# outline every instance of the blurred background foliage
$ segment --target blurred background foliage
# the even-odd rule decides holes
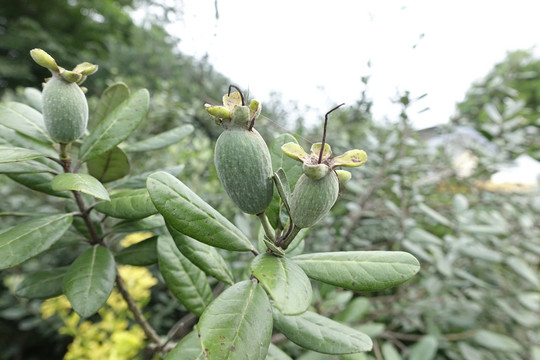
[[[489,179],[499,166],[525,153],[540,160],[539,116],[540,112],[540,61],[529,51],[515,51],[472,87],[449,124],[419,131],[411,128],[409,108],[415,101],[406,92],[395,99],[402,112],[398,118],[385,121],[371,117],[371,101],[365,93],[353,104],[332,114],[327,140],[336,154],[352,148],[363,148],[368,154],[368,164],[355,172],[330,215],[308,234],[305,251],[369,250],[400,250],[412,252],[422,263],[422,270],[413,280],[397,288],[376,293],[356,293],[329,286],[318,285],[313,306],[323,314],[361,329],[376,340],[373,352],[343,359],[403,359],[418,360],[441,359],[540,359],[540,299],[538,269],[540,258],[540,195],[537,185],[493,184]],[[25,86],[38,87],[46,73],[32,63],[27,51],[35,47],[43,48],[69,68],[84,58],[100,65],[100,70],[87,84],[90,109],[106,86],[121,80],[134,89],[144,86],[151,91],[152,105],[147,121],[136,131],[137,140],[187,123],[195,126],[192,136],[164,150],[131,156],[132,175],[176,165],[184,166],[178,177],[250,235],[257,234],[256,222],[237,211],[221,189],[213,165],[213,145],[220,131],[204,112],[204,103],[218,104],[231,81],[215,71],[208,62],[179,53],[174,47],[180,39],[167,34],[163,27],[172,9],[163,7],[163,13],[136,24],[128,14],[138,6],[161,6],[149,0],[58,0],[44,1],[20,0],[0,4],[0,94],[4,100],[26,101],[23,95]],[[17,268],[0,273],[0,359],[72,358],[85,349],[94,349],[108,330],[102,329],[103,320],[115,313],[112,331],[123,344],[131,342],[134,348],[117,351],[115,359],[133,358],[133,350],[144,359],[140,338],[124,308],[112,303],[87,323],[70,323],[72,316],[59,299],[52,303],[18,298],[13,293],[23,270]],[[47,213],[58,205],[51,198],[29,190],[3,176],[0,181],[2,231],[34,209]],[[305,127],[302,119],[291,119],[279,99],[263,105],[263,116],[256,126],[269,143],[278,133],[292,132],[303,146],[320,140],[321,126]],[[161,280],[143,298],[151,324],[163,335],[188,312],[167,292]],[[24,272],[70,263],[70,246],[48,252],[24,264]],[[336,358],[305,351],[276,334],[272,340],[294,358],[308,360]],[[139,279],[160,279],[154,265]],[[232,260],[240,265],[247,260],[240,258]]]

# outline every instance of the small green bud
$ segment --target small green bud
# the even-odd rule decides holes
[[[212,106],[208,104],[205,104],[205,108],[209,115],[215,119],[230,119],[231,117],[230,111],[226,108],[222,106]]]
[[[342,184],[350,180],[352,176],[350,172],[349,171],[341,170],[335,170],[336,173],[340,182]]]
[[[70,83],[76,83],[80,81],[82,77],[83,76],[79,73],[71,71],[65,70],[60,73],[60,74],[64,80]]]
[[[50,70],[54,72],[59,72],[59,68],[55,61],[53,57],[48,54],[48,53],[41,49],[35,48],[30,51],[30,54],[32,58],[37,64]]]
[[[73,71],[81,74],[81,75],[88,76],[94,74],[98,69],[98,65],[95,65],[88,62],[84,62],[79,64],[73,69]]]

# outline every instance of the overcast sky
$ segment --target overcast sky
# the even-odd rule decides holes
[[[394,118],[398,108],[389,101],[399,93],[408,89],[414,97],[427,93],[410,115],[416,127],[421,128],[447,121],[454,111],[455,103],[462,100],[471,83],[487,74],[495,63],[501,61],[509,50],[532,48],[540,43],[540,0],[488,1],[481,0],[471,1],[354,1],[336,0],[330,1],[286,0],[218,0],[219,19],[215,18],[214,0],[187,0],[183,2],[184,18],[171,28],[171,32],[181,38],[181,50],[198,57],[207,56],[216,69],[264,101],[273,90],[281,93],[284,102],[293,101],[313,109],[307,116],[308,121],[316,121],[332,106],[342,102],[351,103],[358,99],[363,88],[361,77],[371,76],[367,92],[374,101],[374,113],[377,118]],[[416,111],[428,107],[429,111],[421,113]]]

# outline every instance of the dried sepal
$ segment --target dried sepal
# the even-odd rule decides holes
[[[337,167],[341,166],[350,167],[358,167],[362,165],[366,162],[367,158],[367,154],[362,150],[355,149],[345,152],[344,154],[337,156],[332,159],[332,167]]]
[[[286,155],[298,161],[305,162],[309,157],[309,156],[298,143],[290,142],[285,144],[281,147],[281,148],[285,155]]]

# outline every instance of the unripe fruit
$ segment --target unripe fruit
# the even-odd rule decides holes
[[[325,216],[336,202],[339,192],[339,182],[338,177],[333,170],[328,169],[329,171],[323,176],[317,179],[317,176],[313,178],[304,173],[297,182],[292,193],[290,201],[290,214],[292,221],[296,227],[301,228],[311,227]]]
[[[77,84],[65,81],[59,74],[53,73],[52,77],[46,84],[43,90],[43,116],[46,128],[52,139],[60,143],[69,143],[81,137],[85,132],[88,120],[88,107],[85,95]]]
[[[215,150],[215,164],[219,180],[232,201],[243,211],[249,214],[258,214],[263,212],[271,202],[273,195],[272,169],[271,160],[267,145],[256,130],[248,130],[242,127],[233,127],[224,131],[217,140]]]

